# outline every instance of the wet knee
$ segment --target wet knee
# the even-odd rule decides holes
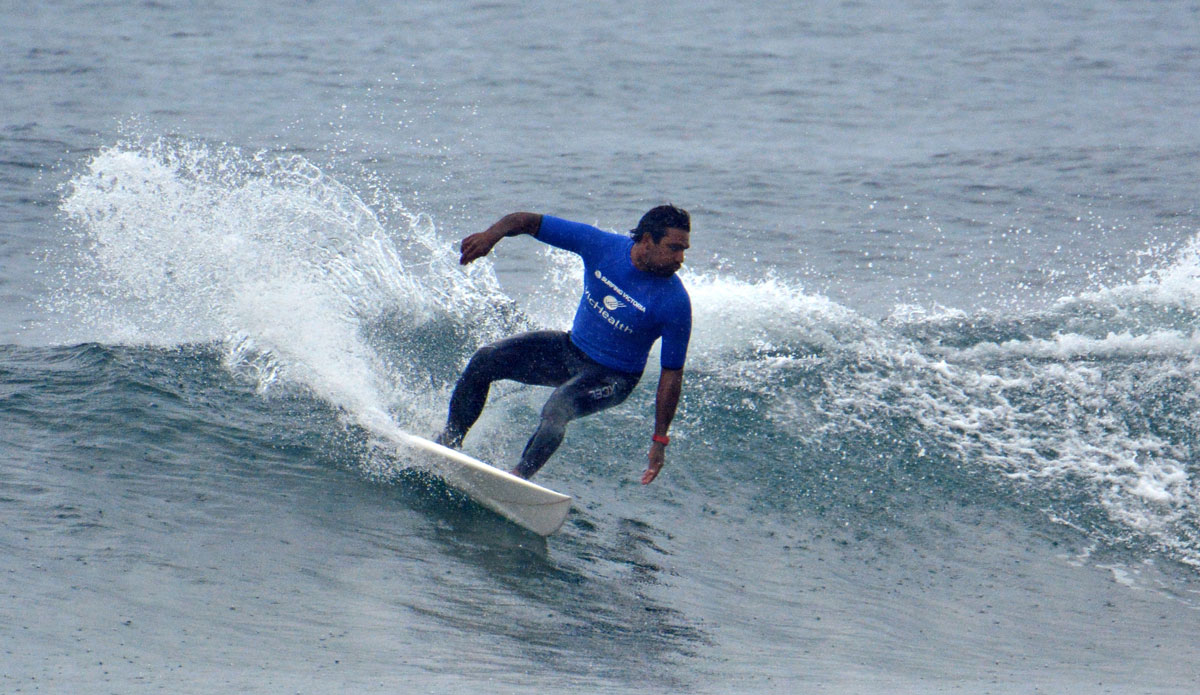
[[[550,426],[560,430],[565,430],[566,426],[575,417],[575,412],[573,408],[566,404],[551,399],[543,407],[541,414],[541,420],[544,425]]]
[[[485,345],[476,350],[471,359],[471,363],[486,364],[492,362],[496,351],[496,348],[492,345]]]
[[[489,375],[493,371],[496,360],[495,355],[496,350],[493,346],[489,345],[478,348],[472,356],[463,374],[478,375]]]

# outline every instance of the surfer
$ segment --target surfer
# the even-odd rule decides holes
[[[509,214],[482,232],[462,240],[460,262],[463,266],[487,255],[502,238],[528,234],[547,244],[579,254],[584,262],[583,293],[570,331],[537,331],[513,336],[483,347],[474,354],[457,383],[451,397],[447,424],[437,441],[456,449],[482,412],[491,382],[504,379],[556,388],[543,407],[540,423],[526,446],[514,474],[526,479],[532,477],[558,448],[570,421],[623,403],[639,382],[652,344],[661,337],[661,372],[656,394],[655,423],[642,484],[653,482],[664,464],[669,428],[677,409],[691,327],[690,297],[676,274],[689,247],[690,217],[686,211],[666,204],[647,211],[629,237],[607,232],[592,226],[545,215],[523,212]]]

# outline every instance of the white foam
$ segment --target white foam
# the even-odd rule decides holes
[[[1104,359],[1138,357],[1170,357],[1200,355],[1200,330],[1187,333],[1172,329],[1160,329],[1141,334],[1136,334],[1128,330],[1112,332],[1101,338],[1071,333],[1057,334],[1049,339],[1035,339],[1013,340],[998,343],[982,342],[958,353],[960,357],[970,359],[990,359],[1020,357],[1026,358],[1066,360],[1084,358]]]
[[[1166,271],[1133,286],[1065,298],[1045,311],[1022,316],[983,314],[973,317],[955,309],[901,307],[880,325],[775,281],[734,286],[725,278],[712,283],[704,301],[720,304],[735,298],[743,314],[727,316],[709,308],[709,334],[717,354],[743,355],[736,362],[714,362],[770,405],[767,411],[789,434],[818,447],[840,442],[851,432],[879,433],[893,422],[914,423],[904,438],[938,442],[942,450],[971,466],[998,471],[1019,485],[1058,490],[1074,500],[1084,494],[1112,520],[1118,538],[1132,531],[1187,562],[1200,565],[1200,542],[1196,530],[1200,496],[1188,423],[1200,407],[1200,334],[1186,311],[1197,286],[1195,258],[1185,254]],[[780,359],[770,346],[815,351],[820,365],[812,379],[805,379],[802,366]],[[1025,320],[1039,333],[996,342],[975,338],[995,334],[1022,334]],[[1157,410],[1151,405],[1158,398],[1171,398],[1182,411]],[[780,389],[780,383],[804,383],[805,389]]]
[[[745,355],[748,349],[759,355],[802,359],[809,350],[841,350],[847,341],[862,342],[873,332],[873,325],[855,313],[823,296],[809,293],[781,279],[770,275],[750,282],[726,276],[685,271],[681,275],[689,290],[693,308],[693,341],[696,349],[692,352],[702,365],[717,369],[732,356]]]
[[[1179,304],[1194,308],[1200,307],[1200,236],[1196,236],[1183,246],[1167,264],[1148,273],[1130,288],[1118,288],[1118,292],[1142,292],[1160,303]]]
[[[1099,568],[1108,570],[1112,573],[1114,582],[1130,588],[1139,588],[1135,577],[1140,573],[1136,570],[1132,570],[1120,565],[1097,565]]]
[[[217,342],[224,345],[230,367],[253,375],[265,391],[281,379],[304,387],[353,416],[402,409],[443,395],[406,391],[367,342],[364,330],[372,319],[387,311],[399,312],[413,325],[443,317],[460,317],[506,301],[488,266],[460,271],[452,246],[438,237],[428,216],[410,213],[393,197],[381,194],[387,208],[377,210],[365,204],[356,193],[299,156],[275,158],[189,142],[154,141],[149,143],[125,143],[101,150],[71,182],[61,206],[79,235],[83,259],[53,299],[54,308],[72,320],[61,323],[62,342],[94,341],[172,346],[187,343]],[[485,337],[498,326],[495,318],[483,313],[471,325]]]

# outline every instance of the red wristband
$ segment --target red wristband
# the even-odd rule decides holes
[[[669,437],[662,435],[654,434],[652,437],[652,441],[662,444],[665,446],[669,445],[670,441]]]

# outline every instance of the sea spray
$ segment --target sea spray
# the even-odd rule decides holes
[[[83,255],[51,302],[60,315],[71,316],[61,340],[168,346],[205,342],[222,344],[229,369],[252,377],[263,392],[285,385],[306,389],[344,411],[351,422],[386,412],[416,428],[428,428],[444,397],[444,382],[423,377],[421,364],[402,363],[407,341],[431,324],[459,339],[442,372],[452,371],[470,346],[499,336],[521,322],[487,264],[461,270],[450,244],[441,240],[428,216],[409,213],[392,197],[385,221],[351,189],[300,156],[248,155],[231,148],[161,138],[146,143],[123,143],[102,149],[70,183],[61,206],[75,232]]]

